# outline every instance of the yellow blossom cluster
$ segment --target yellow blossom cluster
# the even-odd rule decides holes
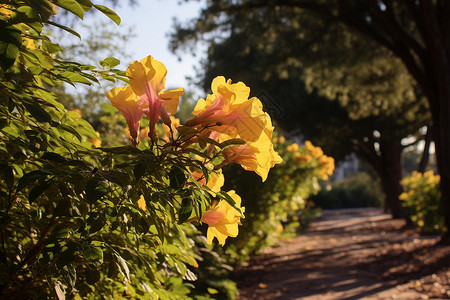
[[[442,214],[439,213],[442,211],[440,201],[441,195],[439,187],[440,181],[440,177],[431,170],[424,173],[414,171],[408,176],[402,179],[401,183],[405,191],[398,197],[402,201],[402,205],[408,209],[410,219],[423,231],[431,233],[445,230],[445,227]]]
[[[276,139],[278,146],[283,149],[284,148],[287,153],[287,157],[293,160],[293,162],[314,168],[317,170],[317,176],[321,179],[326,180],[333,174],[335,166],[335,162],[333,157],[325,155],[320,147],[314,146],[310,141],[306,140],[303,147],[300,147],[296,142],[285,144],[285,138],[282,136]]]
[[[210,244],[215,237],[222,246],[228,236],[235,237],[238,233],[238,225],[245,209],[241,206],[241,198],[233,191],[228,191],[225,195],[220,191],[225,181],[220,168],[229,163],[238,163],[246,170],[255,172],[265,181],[271,168],[283,161],[273,147],[272,136],[274,127],[268,114],[264,112],[261,101],[255,97],[249,98],[250,90],[243,82],[233,83],[220,75],[212,81],[212,94],[198,101],[193,112],[194,117],[187,121],[184,126],[180,126],[180,121],[172,116],[177,112],[178,99],[184,92],[182,88],[169,91],[164,90],[165,84],[166,68],[162,63],[149,56],[139,61],[132,62],[126,72],[130,82],[129,86],[113,88],[106,94],[113,106],[117,108],[127,121],[129,134],[135,147],[143,140],[150,139],[149,147],[159,146],[160,151],[179,151],[183,153],[190,153],[190,158],[201,156],[202,167],[189,166],[192,183],[205,186],[213,199],[210,205],[203,213],[199,221],[196,216],[189,219],[208,224],[207,238]],[[150,122],[148,127],[140,128],[140,120],[145,114]],[[146,210],[145,198],[141,197],[137,203],[139,208]],[[213,163],[214,157],[222,157],[221,161]],[[158,123],[160,118],[164,125]],[[219,195],[225,200],[220,200]]]
[[[250,90],[244,83],[240,82],[232,84],[231,80],[226,80],[223,76],[218,76],[213,81],[211,87],[213,94],[208,95],[206,99],[200,99],[194,109],[193,113],[195,117],[186,122],[186,126],[191,126],[202,132],[203,136],[212,137],[222,142],[232,139],[241,139],[246,143],[242,145],[234,145],[223,150],[224,161],[219,167],[232,162],[240,164],[246,170],[256,172],[265,181],[269,171],[275,164],[281,163],[282,159],[274,149],[272,141],[273,126],[269,115],[263,111],[262,102],[256,97],[249,98]]]

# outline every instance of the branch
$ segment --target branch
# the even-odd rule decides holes
[[[393,52],[398,57],[402,60],[410,73],[427,95],[431,95],[432,90],[427,83],[428,81],[425,75],[425,73],[417,62],[417,61],[406,46],[400,43],[395,41],[395,39],[390,36],[391,32],[386,32],[383,34],[378,31],[374,27],[373,23],[366,22],[357,17],[361,14],[350,13],[351,9],[348,2],[345,0],[339,0],[339,16],[342,22],[352,28],[370,37],[380,44]],[[387,35],[390,39],[386,38]]]
[[[51,228],[57,222],[56,217],[54,214],[49,222],[49,223],[43,231],[38,241],[28,254],[26,258],[19,264],[18,269],[18,270],[26,265],[28,265],[33,259],[39,255],[41,251],[45,248],[46,244],[45,246],[44,240]]]

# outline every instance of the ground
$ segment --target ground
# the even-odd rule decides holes
[[[304,233],[297,237],[284,242],[277,247],[269,249],[263,254],[251,260],[248,264],[237,269],[233,278],[238,284],[240,291],[239,300],[250,299],[315,299],[320,300],[337,299],[341,300],[364,299],[450,299],[450,246],[439,245],[439,236],[421,236],[413,226],[406,226],[405,220],[394,220],[387,214],[382,213],[379,209],[350,209],[346,210],[325,211]]]

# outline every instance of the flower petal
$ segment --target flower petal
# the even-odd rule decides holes
[[[179,88],[174,90],[161,91],[159,94],[159,99],[164,100],[162,104],[162,106],[166,109],[167,113],[172,115],[176,114],[179,102],[179,97],[184,94],[184,90],[183,88]]]

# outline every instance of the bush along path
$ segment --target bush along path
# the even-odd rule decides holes
[[[305,233],[282,244],[251,260],[248,265],[238,268],[234,274],[234,279],[238,284],[240,292],[238,299],[342,299],[450,299],[450,246],[438,245],[439,236],[420,236],[414,228],[405,227],[405,221],[391,219],[389,215],[381,213],[379,209],[365,208],[328,211],[323,211],[322,216],[313,223]]]

